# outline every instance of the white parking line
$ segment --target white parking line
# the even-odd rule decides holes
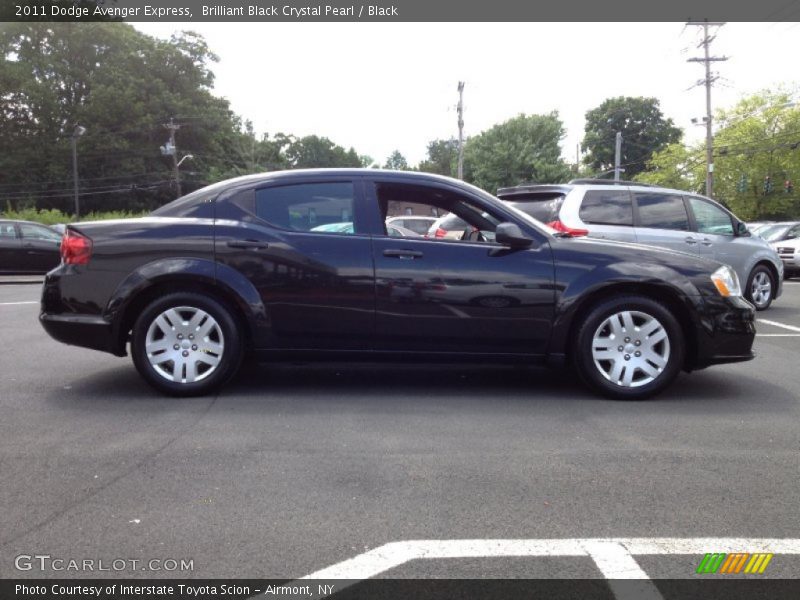
[[[800,333],[790,333],[788,334],[757,334],[757,337],[800,337]]]
[[[796,332],[800,333],[800,327],[784,324],[775,321],[764,319],[757,319],[758,322],[766,324]]]
[[[25,305],[28,304],[39,304],[39,301],[22,301],[20,302],[0,302],[0,306]]]
[[[303,585],[303,580],[318,580],[335,579],[342,580],[335,586],[337,591],[413,560],[426,559],[499,557],[590,557],[607,580],[639,580],[643,583],[635,591],[635,598],[660,599],[660,594],[635,559],[634,555],[701,555],[707,553],[730,553],[737,552],[787,554],[800,555],[800,539],[787,538],[577,538],[573,539],[477,539],[455,540],[414,540],[389,543],[306,576],[287,585]],[[619,600],[632,598],[631,587],[619,588],[612,583],[610,587]],[[321,593],[309,597],[322,599],[329,594]]]

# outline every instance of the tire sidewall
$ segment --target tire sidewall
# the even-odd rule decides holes
[[[685,354],[684,335],[680,325],[669,309],[660,303],[642,296],[624,296],[603,301],[592,309],[579,329],[573,354],[573,363],[583,381],[592,388],[607,397],[626,400],[637,400],[647,398],[659,393],[673,382],[682,368]],[[624,311],[636,311],[646,313],[659,321],[667,332],[670,346],[670,355],[666,366],[660,375],[653,381],[642,386],[628,388],[616,385],[604,377],[594,363],[592,352],[592,344],[596,330],[610,315]]]
[[[746,293],[747,299],[755,306],[756,310],[761,311],[765,310],[769,308],[774,298],[776,284],[776,280],[769,268],[762,264],[755,267],[751,272],[747,282]],[[751,287],[757,273],[764,272],[768,277],[771,284],[770,295],[769,299],[766,304],[760,307],[753,301]]]
[[[231,311],[222,303],[213,298],[201,294],[191,293],[174,293],[156,299],[145,308],[135,322],[131,343],[131,352],[134,363],[139,373],[150,385],[167,394],[177,396],[194,396],[206,394],[216,389],[230,379],[239,367],[242,356],[241,337]],[[192,383],[177,383],[166,379],[157,373],[150,364],[145,349],[145,342],[148,329],[156,317],[167,309],[180,306],[188,306],[200,309],[210,314],[218,323],[225,341],[225,349],[217,369],[205,379]]]

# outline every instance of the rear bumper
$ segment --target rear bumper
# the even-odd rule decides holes
[[[56,340],[70,345],[74,345],[119,355],[119,351],[114,346],[111,323],[106,322],[102,317],[96,316],[40,313],[40,322],[47,333]]]
[[[706,310],[701,320],[697,351],[697,355],[692,368],[700,369],[713,365],[749,361],[755,357],[752,347],[755,336],[755,309],[750,303],[741,298],[706,297],[704,301]]]

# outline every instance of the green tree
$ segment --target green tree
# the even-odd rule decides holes
[[[314,135],[297,138],[289,136],[290,141],[286,148],[285,153],[290,168],[334,168],[361,167],[361,158],[353,147],[348,150],[337,145],[327,138]]]
[[[621,163],[624,167],[625,178],[630,179],[645,169],[647,161],[651,159],[654,153],[680,140],[682,133],[680,129],[674,126],[672,120],[664,117],[660,109],[659,102],[656,98],[633,97],[617,97],[605,100],[602,104],[586,113],[585,135],[582,144],[587,153],[583,161],[596,171],[606,171],[614,168],[616,136],[617,131],[622,133]]]
[[[560,142],[564,135],[564,127],[556,111],[545,115],[520,115],[468,139],[464,151],[464,174],[466,180],[492,193],[496,192],[497,188],[528,182],[548,183],[565,181],[570,178],[570,170],[561,157]]]
[[[447,140],[439,139],[429,142],[427,150],[427,159],[419,163],[418,170],[421,171],[454,177],[456,175],[458,155],[458,141],[452,138]]]
[[[394,150],[387,159],[384,167],[385,169],[400,170],[409,170],[409,166],[406,159],[398,150]]]
[[[800,179],[800,109],[789,102],[791,95],[785,92],[765,91],[743,99],[730,109],[717,111],[714,121],[717,127],[714,140],[714,196],[743,219],[772,218],[778,219],[800,217],[800,196],[794,187]],[[649,164],[648,171],[639,175],[638,180],[704,193],[706,161],[704,141],[689,148],[674,144],[655,154]],[[792,191],[788,194],[784,187],[786,181],[792,181]],[[771,189],[765,184],[768,178]]]
[[[186,31],[167,41],[152,38],[123,23],[12,23],[0,29],[0,152],[0,204],[72,210],[71,135],[76,123],[86,128],[86,134],[77,141],[83,211],[117,209],[139,210],[152,208],[174,197],[175,191],[171,186],[171,158],[162,156],[158,149],[169,137],[164,125],[172,116],[181,127],[176,136],[180,155],[191,153],[195,158],[181,166],[185,191],[205,184],[212,167],[224,168],[240,136],[241,122],[231,113],[227,101],[211,95],[214,77],[209,65],[217,59],[200,36]]]

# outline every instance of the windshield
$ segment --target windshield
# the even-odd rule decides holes
[[[784,235],[791,225],[792,224],[780,224],[778,225],[772,225],[758,230],[758,235],[769,242],[777,241]]]

